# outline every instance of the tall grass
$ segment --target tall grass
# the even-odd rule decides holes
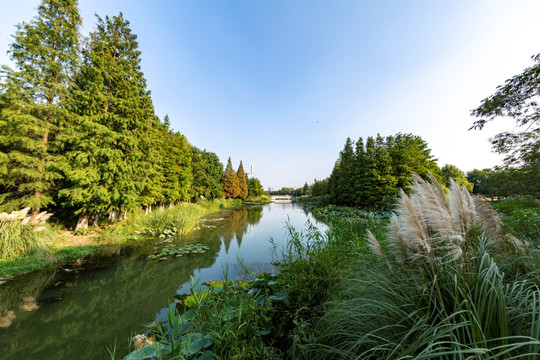
[[[151,230],[158,235],[163,233],[167,230],[174,230],[175,233],[181,234],[185,234],[194,228],[200,218],[208,211],[204,208],[196,204],[186,203],[182,203],[162,211],[156,211],[148,216],[145,217],[143,222],[144,227]]]
[[[23,225],[20,220],[2,220],[0,223],[0,260],[8,260],[24,254],[30,253],[44,247],[46,243],[45,236],[46,231],[35,231],[35,226]]]
[[[471,198],[467,190],[452,183],[448,195],[433,177],[430,184],[417,177],[410,197],[402,193],[387,231],[386,241],[381,243],[369,232],[366,241],[373,252],[359,256],[332,293],[332,300],[327,303],[325,313],[314,329],[317,338],[304,348],[312,358],[322,359],[512,359],[516,358],[540,359],[540,290],[537,269],[531,259],[535,256],[523,242],[504,232],[501,222],[487,202]]]

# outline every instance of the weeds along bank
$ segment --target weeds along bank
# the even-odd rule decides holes
[[[314,214],[329,223],[329,231],[322,233],[310,226],[303,234],[290,227],[288,245],[283,249],[276,249],[279,268],[279,275],[261,274],[253,280],[235,283],[225,280],[192,287],[191,293],[171,304],[168,321],[154,324],[132,341],[130,354],[124,359],[152,358],[217,359],[502,359],[537,359],[540,351],[540,317],[538,201],[513,200],[496,204],[499,209],[505,208],[504,225],[488,203],[470,197],[469,192],[453,184],[447,194],[434,179],[430,185],[417,177],[412,195],[402,194],[392,213],[372,213],[348,208],[328,207],[314,209]],[[520,228],[512,227],[512,213],[533,213],[526,225],[524,220]],[[112,358],[123,358],[112,351]]]
[[[147,216],[144,211],[132,213],[123,221],[107,222],[91,227],[87,230],[73,233],[64,229],[59,225],[52,223],[41,224],[37,226],[24,223],[22,219],[0,220],[0,279],[40,269],[54,263],[65,263],[89,255],[101,246],[108,245],[120,245],[167,236],[183,235],[191,231],[203,216],[213,212],[240,205],[240,200],[221,199],[221,200],[206,201],[195,204],[189,203],[183,203],[161,210],[156,210]]]

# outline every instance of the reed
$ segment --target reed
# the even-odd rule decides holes
[[[535,255],[524,242],[504,232],[501,220],[486,201],[472,198],[467,190],[452,183],[448,194],[433,177],[429,183],[416,176],[411,195],[401,194],[387,230],[385,242],[380,242],[369,232],[366,241],[372,252],[359,256],[338,284],[323,316],[316,326],[317,340],[305,346],[311,358],[320,359],[538,359],[540,347],[540,295],[538,271],[534,261]]]

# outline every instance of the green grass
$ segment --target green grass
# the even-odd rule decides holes
[[[493,207],[500,215],[508,231],[519,237],[527,238],[538,245],[540,245],[540,201],[532,198],[508,198],[510,199],[503,200],[494,204]]]

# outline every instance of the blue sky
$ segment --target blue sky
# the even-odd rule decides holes
[[[255,174],[266,188],[297,187],[328,176],[346,139],[398,133],[415,133],[427,141],[440,166],[450,162],[465,171],[500,164],[500,157],[491,152],[488,138],[501,131],[514,129],[511,120],[501,120],[480,131],[467,131],[473,121],[469,113],[500,84],[532,63],[529,57],[539,52],[540,1],[501,1],[497,0],[467,1],[320,1],[264,0],[226,1],[221,0],[149,1],[80,0],[79,5],[84,21],[83,34],[93,30],[94,15],[115,15],[122,11],[138,38],[142,57],[142,65],[158,116],[169,115],[174,129],[184,134],[193,145],[217,153],[224,164],[230,156],[236,168],[241,159],[247,171],[252,164]],[[3,4],[0,16],[0,64],[10,64],[6,54],[15,25],[33,18],[39,0],[20,0]]]

